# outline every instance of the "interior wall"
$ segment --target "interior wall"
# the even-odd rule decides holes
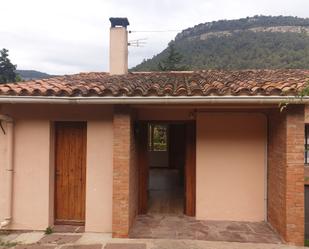
[[[265,169],[267,124],[265,116],[261,114],[233,113],[197,113],[197,138],[196,171],[196,219],[221,220],[248,221],[262,221],[265,217]]]
[[[169,158],[168,151],[149,151],[148,154],[149,166],[153,168],[168,168],[169,166]]]
[[[184,124],[170,124],[169,127],[170,127],[169,132],[169,155],[170,155],[168,159],[169,161],[169,167],[175,169],[179,169],[183,170],[184,168],[185,161],[186,141],[185,136],[186,138],[186,125]]]

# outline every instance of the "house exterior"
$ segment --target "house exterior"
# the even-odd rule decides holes
[[[303,245],[305,221],[304,217],[305,161],[305,124],[309,122],[308,99],[297,97],[298,92],[305,87],[309,79],[309,70],[272,70],[168,72],[127,73],[127,21],[117,22],[118,18],[111,26],[110,73],[84,73],[41,80],[0,85],[0,224],[2,229],[23,230],[43,230],[55,224],[85,224],[85,231],[113,233],[113,237],[127,237],[137,215],[147,213],[148,206],[149,156],[148,150],[149,124],[168,124],[173,137],[169,142],[171,147],[183,143],[183,153],[168,154],[175,162],[183,155],[184,173],[184,214],[203,220],[263,221],[269,223],[287,243]],[[178,134],[175,128],[179,123],[183,126]],[[282,111],[278,106],[283,103],[289,103]]]

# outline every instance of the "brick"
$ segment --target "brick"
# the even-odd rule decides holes
[[[273,110],[268,113],[269,121],[268,156],[268,221],[277,231],[286,242],[297,245],[303,245],[304,241],[304,106],[300,105],[289,105],[286,112],[282,113],[277,110]]]
[[[114,118],[113,122],[114,134],[113,157],[113,212],[112,227],[113,233],[113,237],[124,238],[128,237],[129,231],[137,212],[138,189],[137,180],[138,179],[137,172],[137,168],[135,152],[134,133],[133,127],[134,115],[129,106],[124,105],[122,106],[116,106],[114,110]]]

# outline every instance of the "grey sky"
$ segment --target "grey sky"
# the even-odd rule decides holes
[[[289,15],[303,17],[309,17],[309,0],[193,0],[189,1],[179,0],[116,0],[4,0],[0,0],[1,11],[0,20],[0,49],[4,47],[10,50],[10,58],[21,69],[33,69],[54,74],[66,74],[91,71],[108,71],[109,17],[126,16],[130,22],[129,30],[137,31],[152,30],[181,30],[195,25],[204,22],[222,19],[235,19],[259,14],[268,15]],[[147,44],[142,48],[129,47],[129,67],[136,65],[145,58],[149,58],[158,53],[167,46],[168,42],[174,38],[177,32],[157,33],[130,33],[129,40],[147,38]]]

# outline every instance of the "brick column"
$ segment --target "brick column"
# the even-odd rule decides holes
[[[286,242],[297,245],[304,245],[304,106],[300,105],[289,105],[287,109],[282,113],[277,110],[272,111],[269,116],[268,165],[268,222],[273,226]]]
[[[113,237],[124,238],[128,237],[130,227],[134,220],[137,210],[137,195],[138,191],[136,190],[137,186],[137,173],[135,161],[135,151],[133,131],[132,113],[129,106],[122,105],[120,106],[115,106],[114,111],[113,129],[114,131],[113,160],[113,210],[112,225]]]
[[[298,105],[292,106],[291,104],[288,108],[286,123],[286,136],[287,134],[286,149],[286,241],[298,245],[304,245],[304,135],[304,106]]]

